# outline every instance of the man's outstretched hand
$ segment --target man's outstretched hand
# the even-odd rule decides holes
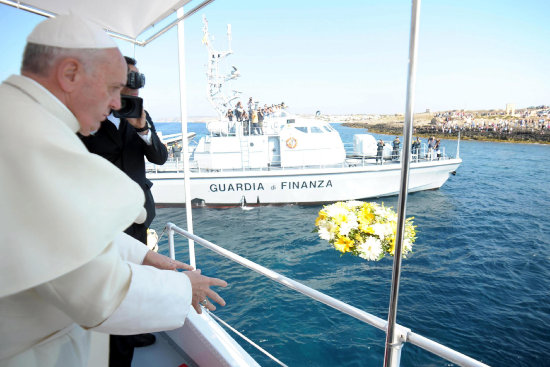
[[[198,314],[202,314],[201,304],[209,310],[213,312],[216,308],[212,302],[215,302],[222,306],[225,306],[225,300],[209,287],[216,286],[226,287],[228,283],[223,280],[216,278],[212,278],[201,275],[201,270],[199,270],[183,272],[188,276],[191,282],[192,288],[192,305]]]
[[[179,269],[188,270],[183,273],[190,279],[192,290],[192,305],[198,314],[202,313],[201,304],[209,310],[213,312],[216,308],[212,302],[215,302],[222,306],[225,306],[225,301],[214,291],[209,287],[216,286],[226,287],[228,283],[221,279],[208,277],[201,274],[201,270],[195,270],[189,265],[149,250],[144,259],[142,264],[151,266],[163,270],[175,270]]]

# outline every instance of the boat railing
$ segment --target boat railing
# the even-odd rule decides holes
[[[439,148],[439,157],[436,150],[430,149],[426,143],[421,143],[421,147],[416,150],[411,152],[411,161],[416,163],[421,162],[452,159],[452,157],[448,156],[444,146]],[[372,165],[372,159],[376,160],[376,155],[360,155],[355,152],[353,143],[343,143],[347,158],[352,159],[351,165],[356,166],[363,166]],[[396,159],[392,156],[386,156],[381,161],[381,165],[388,161],[393,162],[399,162],[400,159]],[[402,149],[400,149],[398,156],[402,158]]]
[[[175,260],[175,254],[174,235],[177,233],[189,239],[189,252],[193,258],[190,258],[189,264],[195,264],[194,253],[194,244],[196,243],[226,258],[262,275],[284,286],[346,314],[387,333],[387,321],[318,291],[303,284],[260,265],[204,239],[176,226],[172,223],[167,223],[165,230],[168,234],[169,252],[171,258]],[[474,367],[488,366],[487,365],[468,356],[427,338],[415,333],[409,328],[396,324],[395,330],[398,332],[399,354],[403,345],[408,342],[436,355],[448,361],[461,366]]]
[[[275,154],[270,158],[271,163],[263,167],[254,167],[246,166],[245,161],[240,168],[220,168],[216,169],[206,168],[201,168],[196,160],[191,159],[190,162],[190,172],[196,173],[217,172],[237,172],[280,171],[301,169],[347,167],[347,166],[360,167],[371,166],[376,164],[376,155],[358,155],[353,152],[353,149],[349,149],[349,146],[353,147],[353,144],[344,144],[346,155],[346,160],[340,164],[333,164],[329,165],[323,164],[317,165],[307,164],[288,166],[282,164],[280,154]],[[422,143],[418,151],[411,153],[411,160],[413,163],[437,161],[442,161],[452,159],[446,153],[445,147],[440,147],[438,156],[437,151],[430,149],[426,143]],[[160,166],[147,161],[146,168],[146,172],[157,173],[163,172],[170,173],[178,173],[183,172],[183,162],[181,157],[170,157],[165,164]],[[401,160],[390,156],[385,156],[382,160],[381,164],[399,164]],[[194,155],[195,149],[190,150],[190,155]],[[399,157],[402,157],[402,150],[399,150]],[[308,154],[309,150],[305,150],[302,154]],[[192,147],[196,148],[196,145]]]
[[[276,171],[292,171],[300,169],[323,169],[353,167],[364,167],[376,165],[376,156],[364,156],[353,155],[347,156],[346,161],[339,164],[325,165],[327,164],[317,165],[307,164],[295,166],[284,166],[274,159],[273,164],[263,167],[220,168],[216,169],[205,168],[201,168],[196,161],[190,161],[189,172],[196,173],[227,172],[253,172]],[[146,171],[149,173],[183,173],[183,160],[176,158],[169,158],[164,165],[158,165],[148,162],[146,164]],[[444,149],[441,152],[441,156],[437,158],[437,153],[433,151],[428,151],[422,150],[418,153],[410,155],[413,163],[437,161],[445,161],[453,158],[446,155]],[[381,164],[385,165],[389,164],[400,165],[400,159],[392,159],[392,157],[385,157]]]
[[[238,137],[253,135],[277,135],[283,124],[278,120],[266,119],[256,125],[248,119],[246,120],[229,120],[225,121],[227,124],[227,131],[222,132],[218,131],[209,131],[208,135],[213,136],[240,136]]]

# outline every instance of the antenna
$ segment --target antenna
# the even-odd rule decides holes
[[[209,34],[208,27],[208,21],[203,14],[203,35],[202,42],[207,48],[208,53],[207,76],[207,98],[218,113],[220,119],[222,119],[228,109],[233,109],[235,100],[238,99],[238,92],[233,91],[227,95],[223,92],[225,82],[238,78],[240,74],[236,67],[232,66],[230,72],[224,75],[221,74],[219,69],[221,60],[233,53],[231,49],[231,25],[227,24],[228,49],[224,51],[219,51],[213,48],[213,37]]]

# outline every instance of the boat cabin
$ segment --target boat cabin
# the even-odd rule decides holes
[[[272,168],[321,167],[344,165],[346,155],[344,146],[339,133],[326,122],[318,120],[291,116],[284,111],[276,116],[268,116],[261,127],[246,126],[247,122],[235,121],[219,121],[208,125],[209,135],[201,138],[193,153],[193,159],[197,168],[201,170],[240,170],[247,169],[268,170]],[[223,122],[227,127],[220,129]]]

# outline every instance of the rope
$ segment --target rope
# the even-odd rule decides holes
[[[269,353],[244,335],[232,327],[224,321],[214,314],[207,309],[202,306],[201,306],[207,313],[219,322],[239,336],[253,346],[264,354],[272,360],[282,366],[287,367],[289,367],[288,366]]]
[[[157,244],[160,244],[160,242],[167,228],[167,227],[166,225],[163,229],[163,230],[158,238]]]

